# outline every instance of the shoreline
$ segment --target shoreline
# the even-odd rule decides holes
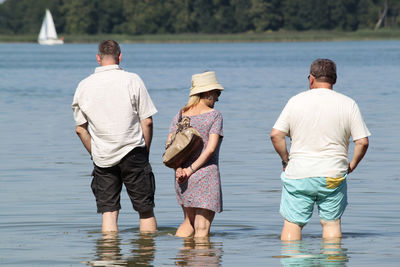
[[[63,36],[66,44],[98,43],[99,41],[107,39],[113,39],[121,43],[218,43],[241,42],[302,42],[325,41],[355,41],[378,40],[400,40],[400,29],[382,29],[378,30],[360,30],[352,32],[338,31],[334,30],[330,31],[285,31],[257,33],[212,34],[196,34],[192,33],[178,34],[164,34],[142,35],[112,34],[84,35],[67,35],[59,34],[59,37]],[[0,34],[0,43],[37,43],[37,35],[12,35]]]

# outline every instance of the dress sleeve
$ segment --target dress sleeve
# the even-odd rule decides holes
[[[223,118],[221,113],[219,112],[217,112],[213,122],[211,126],[209,134],[217,134],[221,136],[223,136]]]
[[[179,113],[180,112],[178,112],[173,119],[170,125],[169,132],[169,134],[171,134],[175,133],[176,129],[176,124],[178,123]]]

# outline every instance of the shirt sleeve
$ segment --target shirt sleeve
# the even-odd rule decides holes
[[[219,112],[217,112],[213,122],[211,126],[209,134],[217,134],[221,136],[223,136],[223,118],[221,113]]]
[[[74,118],[75,122],[77,126],[80,125],[85,124],[87,121],[87,119],[85,115],[80,108],[79,103],[79,98],[78,96],[79,86],[74,95],[72,106]]]
[[[274,125],[273,128],[282,132],[289,134],[290,128],[289,119],[290,101],[289,101],[285,106],[277,120]]]
[[[154,105],[146,88],[143,82],[140,77],[136,75],[137,82],[136,84],[138,88],[136,97],[137,105],[137,110],[140,121],[141,120],[148,118],[157,113],[157,110]]]
[[[351,136],[353,140],[357,140],[366,137],[370,136],[371,134],[368,129],[363,119],[359,108],[357,104],[354,101],[351,119],[351,123],[350,127],[351,131]]]

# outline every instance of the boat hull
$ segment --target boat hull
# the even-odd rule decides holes
[[[45,40],[38,40],[38,43],[41,45],[59,45],[64,44],[64,41],[60,39],[49,39]]]

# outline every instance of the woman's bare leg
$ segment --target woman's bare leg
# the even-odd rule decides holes
[[[194,230],[195,232],[194,237],[197,238],[202,237],[206,237],[209,235],[211,224],[214,218],[215,214],[215,212],[210,210],[198,208],[195,209]]]
[[[178,228],[175,235],[179,237],[188,237],[194,234],[194,225],[195,209],[193,208],[186,208],[182,206],[183,211],[184,215],[184,220]]]

